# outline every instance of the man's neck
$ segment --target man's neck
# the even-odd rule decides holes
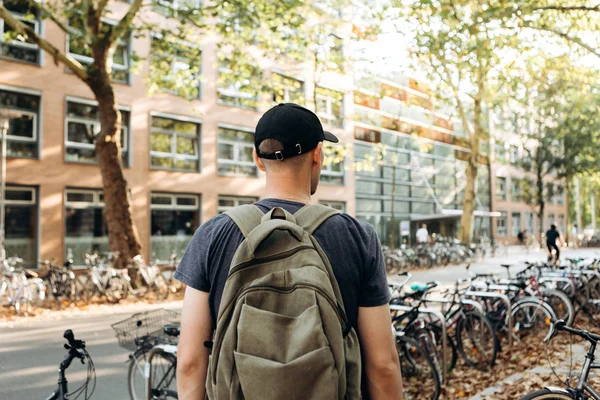
[[[311,199],[310,183],[303,184],[302,180],[278,179],[267,179],[266,191],[265,192],[265,197],[298,202],[301,203],[306,204],[310,203]]]

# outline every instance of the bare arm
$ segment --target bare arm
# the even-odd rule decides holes
[[[367,380],[370,398],[374,400],[398,400],[403,398],[402,389],[402,380],[397,352],[392,332],[389,304],[376,307],[360,307],[358,315],[358,330],[363,356],[365,373]]]
[[[203,344],[212,339],[212,326],[208,302],[208,293],[196,290],[188,286],[185,294],[182,313],[181,331],[178,348],[177,381],[178,398],[184,400],[205,400],[205,384],[207,375],[209,351]]]

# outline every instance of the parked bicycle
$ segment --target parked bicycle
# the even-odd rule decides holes
[[[564,321],[560,320],[555,323],[550,337],[545,340],[546,344],[559,332],[566,332],[580,337],[590,343],[589,349],[585,357],[584,363],[576,385],[572,387],[568,384],[566,388],[548,387],[523,396],[520,400],[580,400],[589,399],[600,400],[600,391],[592,386],[588,381],[589,375],[591,370],[600,368],[599,363],[594,363],[596,346],[600,339],[600,335],[594,334],[587,331],[574,329],[568,326]]]
[[[177,338],[179,334],[179,326],[180,314],[175,311],[164,309],[150,311],[135,314],[129,318],[112,325],[117,337],[120,346],[130,352],[128,372],[127,376],[130,399],[135,400],[148,399],[146,386],[147,378],[145,373],[150,356],[152,353],[152,375],[148,377],[151,384],[149,390],[151,394],[150,400],[176,399],[176,367],[177,363],[176,350]]]
[[[86,348],[86,343],[82,340],[75,339],[73,332],[69,329],[64,332],[63,337],[68,341],[64,346],[67,351],[66,357],[61,363],[58,370],[59,375],[57,388],[46,400],[62,400],[75,399],[84,394],[83,400],[89,400],[94,392],[96,385],[96,380],[95,367],[92,359]],[[66,377],[66,372],[76,358],[83,364],[87,363],[87,375],[85,380],[81,387],[71,392],[68,389],[68,381]]]

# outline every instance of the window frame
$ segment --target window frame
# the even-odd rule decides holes
[[[202,100],[202,91],[203,87],[201,78],[203,69],[202,67],[204,59],[204,52],[201,47],[189,42],[177,40],[174,44],[185,48],[195,48],[199,50],[201,63],[198,73],[194,77],[197,86],[198,94],[196,97],[189,99],[198,100]],[[189,60],[182,56],[178,56],[172,53],[168,53],[167,56],[172,56],[174,59],[170,66],[171,74],[162,77],[162,81],[168,82],[173,80],[173,76],[177,73],[174,67],[177,62],[182,60],[187,61],[183,63],[188,66],[188,70],[191,66]],[[162,92],[174,95],[179,97],[183,97],[179,93],[162,88],[158,88]],[[151,41],[150,46],[152,52],[152,42],[154,38],[158,38],[162,35],[154,32],[150,36]],[[161,0],[157,0],[157,2],[161,2]],[[150,64],[149,68],[151,68],[151,60]]]
[[[325,100],[326,104],[326,112],[321,111],[317,111],[318,109],[317,104],[315,104],[315,108],[316,114],[319,118],[325,120],[326,123],[332,126],[337,128],[344,129],[345,122],[344,103],[344,92],[337,90],[331,89],[321,86],[315,86],[315,91],[317,92],[315,95],[317,102],[320,100]],[[342,99],[340,101],[340,114],[339,118],[332,113],[332,108],[333,103],[339,101],[332,96],[328,96],[318,93],[319,88],[329,91],[334,91],[339,93],[342,95]],[[339,120],[338,124],[334,123]]]
[[[304,104],[298,104],[304,107],[306,103],[307,99],[306,92],[306,81],[302,79],[294,77],[282,71],[278,70],[274,70],[270,73],[281,76],[285,80],[287,79],[296,81],[301,83],[302,87],[301,92],[304,98]],[[284,85],[283,89],[284,91],[282,103],[291,103],[290,95],[291,91],[289,86]],[[273,96],[273,105],[279,104],[275,99],[276,92],[273,90],[272,94]],[[297,92],[300,93],[300,90]]]
[[[501,212],[501,214],[496,220],[496,235],[500,237],[506,237],[508,234],[508,216],[507,212]],[[503,226],[500,226],[500,221],[503,221]]]
[[[498,176],[496,178],[496,196],[495,196],[497,201],[507,201],[508,199],[508,177]],[[501,192],[499,191],[499,187],[501,182],[503,182],[503,186],[504,186],[503,190]],[[500,193],[502,196],[499,196]]]
[[[69,103],[77,103],[98,108],[98,102],[94,100],[75,97],[70,96],[66,96],[64,107],[64,134],[63,138],[64,156],[64,161],[68,163],[92,165],[98,165],[97,161],[93,162],[87,161],[73,161],[67,159],[67,149],[70,148],[88,150],[95,150],[95,144],[82,143],[78,142],[73,142],[68,139],[69,122],[90,125],[92,123],[99,133],[101,124],[99,120],[93,121],[90,119],[79,117],[69,117],[68,112],[68,107]],[[117,109],[121,112],[129,112],[128,125],[121,123],[121,135],[124,135],[121,146],[121,151],[127,151],[124,168],[132,168],[132,155],[130,150],[131,144],[130,126],[131,124],[131,108],[128,106],[117,105]]]
[[[19,95],[38,96],[38,109],[37,113],[22,109],[11,107],[9,109],[20,113],[23,115],[29,115],[33,117],[32,132],[32,138],[27,138],[7,134],[7,158],[37,159],[37,160],[41,159],[41,142],[42,136],[40,133],[42,130],[41,122],[42,124],[43,110],[42,94],[40,91],[22,88],[18,88],[0,84],[0,91],[11,92]],[[16,157],[8,154],[8,148],[10,145],[10,141],[14,141],[24,143],[37,143],[36,150],[37,155],[33,157]]]
[[[24,200],[6,200],[5,203],[8,206],[32,206],[34,210],[32,215],[36,218],[35,229],[35,235],[32,237],[34,250],[34,265],[28,266],[35,269],[36,267],[35,260],[39,259],[40,254],[41,236],[41,216],[40,211],[39,190],[40,190],[39,186],[14,184],[6,183],[5,191],[17,191],[22,192],[26,191],[32,194],[31,200],[26,201]]]
[[[202,159],[202,120],[185,116],[167,113],[151,111],[149,114],[150,118],[149,125],[150,132],[149,137],[149,166],[151,170],[157,170],[192,173],[201,173],[203,168]],[[187,155],[178,155],[176,151],[176,140],[179,135],[189,138],[193,137],[192,135],[156,128],[152,126],[152,118],[154,117],[173,120],[188,123],[192,123],[196,125],[197,131],[195,138],[197,139],[197,147],[196,149],[197,155],[194,157]],[[176,168],[167,168],[152,165],[152,156],[160,158],[171,158],[174,160],[198,160],[198,166],[197,170],[188,170]],[[171,153],[157,152],[153,151],[151,141],[153,132],[163,134],[167,134],[171,135]]]
[[[120,39],[115,52],[117,51],[119,46],[126,46],[125,58],[126,64],[124,65],[114,63],[114,53],[113,55],[113,59],[111,75],[116,71],[126,72],[126,79],[122,81],[121,80],[117,80],[112,77],[112,83],[131,85],[132,83],[131,65],[132,51],[132,42],[133,36],[130,32],[126,40]],[[90,65],[95,61],[92,57],[70,52],[70,35],[65,33],[65,41],[66,39],[65,50],[66,54],[72,57],[79,62],[86,65]],[[100,18],[102,22],[108,25],[116,26],[119,21],[104,18]],[[72,28],[67,21],[67,26],[75,30],[78,30],[76,28]]]
[[[259,178],[259,170],[254,161],[238,161],[241,148],[250,148],[254,151],[254,142],[247,143],[224,139],[221,139],[220,134],[220,129],[226,129],[235,131],[239,131],[247,133],[254,134],[254,130],[250,128],[225,124],[217,124],[217,175],[225,177],[242,177]],[[245,167],[251,167],[255,168],[256,173],[253,175],[234,173],[223,173],[219,172],[219,163],[230,165],[235,165]],[[219,144],[225,144],[233,146],[234,150],[234,160],[226,159],[219,158]]]
[[[74,209],[101,208],[105,208],[105,203],[103,199],[103,189],[93,189],[71,188],[67,187],[65,190],[65,197],[64,202],[65,208],[70,207]],[[68,194],[92,194],[93,198],[93,202],[70,202],[68,199]]]
[[[518,233],[522,231],[522,214],[519,210],[519,212],[514,211],[512,212],[511,213],[511,235],[517,237]],[[513,223],[517,214],[518,216],[519,224],[516,228]]]
[[[341,171],[332,171],[333,162],[327,165],[321,165],[321,176],[320,183],[325,185],[332,186],[346,186],[346,182],[345,159],[344,159],[338,164],[341,164]],[[323,180],[322,177],[324,176],[335,178],[342,177],[342,183],[328,182]],[[335,146],[334,144],[329,146]]]
[[[43,53],[37,44],[30,43],[11,40],[7,41],[3,41],[4,31],[4,20],[0,18],[0,44],[4,44],[8,46],[12,46],[30,50],[37,50],[38,54],[38,62],[31,62],[18,58],[12,57],[5,55],[0,55],[0,59],[4,59],[14,61],[25,63],[31,65],[42,65]],[[33,23],[34,27],[34,32],[39,35],[42,36],[43,21],[36,14],[36,18],[32,20],[27,20],[23,14],[8,10],[14,18],[22,22]]]
[[[232,208],[236,207],[240,205],[239,200],[252,200],[253,203],[259,200],[259,198],[254,196],[245,196],[225,195],[217,195],[217,214],[221,214]],[[235,204],[232,206],[220,206],[220,200],[232,200]]]
[[[189,194],[185,194],[166,192],[150,192],[150,210],[165,210],[174,211],[178,210],[187,211],[199,211],[200,203],[200,195]],[[162,197],[171,199],[171,204],[153,204],[151,200],[155,197]],[[177,204],[177,199],[179,198],[194,199],[194,205],[181,205]]]

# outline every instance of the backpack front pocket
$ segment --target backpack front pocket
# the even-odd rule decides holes
[[[243,354],[250,355],[282,363],[287,363],[311,352],[329,345],[326,337],[323,331],[321,318],[319,309],[317,305],[311,306],[297,316],[289,316],[258,309],[247,304],[243,304],[238,325],[238,332],[244,332],[237,337],[237,351]]]
[[[238,352],[234,352],[236,368],[244,400],[331,400],[337,398],[338,388],[338,375],[335,369],[333,356],[329,347],[324,347],[302,356],[288,363],[282,363]]]

